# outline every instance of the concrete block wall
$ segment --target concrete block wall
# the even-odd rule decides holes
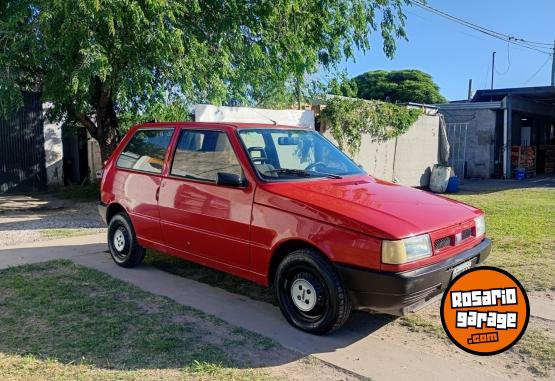
[[[293,110],[289,109],[285,110],[261,109],[257,108],[219,106],[204,104],[196,104],[194,107],[195,117],[195,121],[202,122],[241,122],[270,124],[274,121],[278,124],[285,125],[300,126],[315,129],[315,115],[313,110]]]
[[[433,165],[438,162],[439,146],[439,115],[422,115],[408,131],[397,138],[397,144],[393,175],[393,181],[401,184],[415,186],[428,186]]]

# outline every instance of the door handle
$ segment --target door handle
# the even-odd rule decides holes
[[[157,202],[158,200],[159,202],[160,187],[161,186],[159,186],[156,191],[155,197]]]

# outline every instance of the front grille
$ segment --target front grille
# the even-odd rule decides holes
[[[473,229],[469,228],[464,230],[461,232],[461,239],[464,240],[468,238],[472,235],[472,230]]]
[[[465,240],[472,236],[472,228],[468,228],[452,236],[446,236],[438,239],[434,241],[434,249],[437,251],[454,245],[458,245]]]
[[[448,236],[438,239],[434,242],[434,246],[435,250],[440,250],[451,245],[451,238]]]

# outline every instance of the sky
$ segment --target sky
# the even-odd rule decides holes
[[[395,57],[391,60],[386,57],[382,49],[382,40],[378,33],[374,33],[371,38],[372,49],[365,54],[357,52],[355,61],[343,62],[339,68],[346,70],[350,78],[370,70],[384,69],[393,70],[413,68],[428,72],[440,87],[442,94],[450,100],[466,99],[468,91],[468,80],[472,78],[474,90],[491,87],[491,68],[492,52],[496,51],[496,59],[494,81],[495,88],[549,85],[551,76],[551,58],[547,55],[510,44],[508,49],[507,43],[452,22],[415,6],[406,7],[408,41],[398,40]],[[533,41],[551,43],[555,40],[555,0],[427,0],[428,5],[462,19],[498,32]]]

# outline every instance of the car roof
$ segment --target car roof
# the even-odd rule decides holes
[[[253,128],[266,128],[289,129],[298,129],[305,130],[310,128],[306,127],[289,125],[273,124],[256,123],[238,122],[191,122],[193,121],[186,122],[180,121],[182,122],[151,122],[147,123],[139,124],[134,127],[139,128],[143,127],[156,128],[179,127],[183,126],[201,128],[212,128],[215,126],[224,126],[229,127],[234,129]]]

